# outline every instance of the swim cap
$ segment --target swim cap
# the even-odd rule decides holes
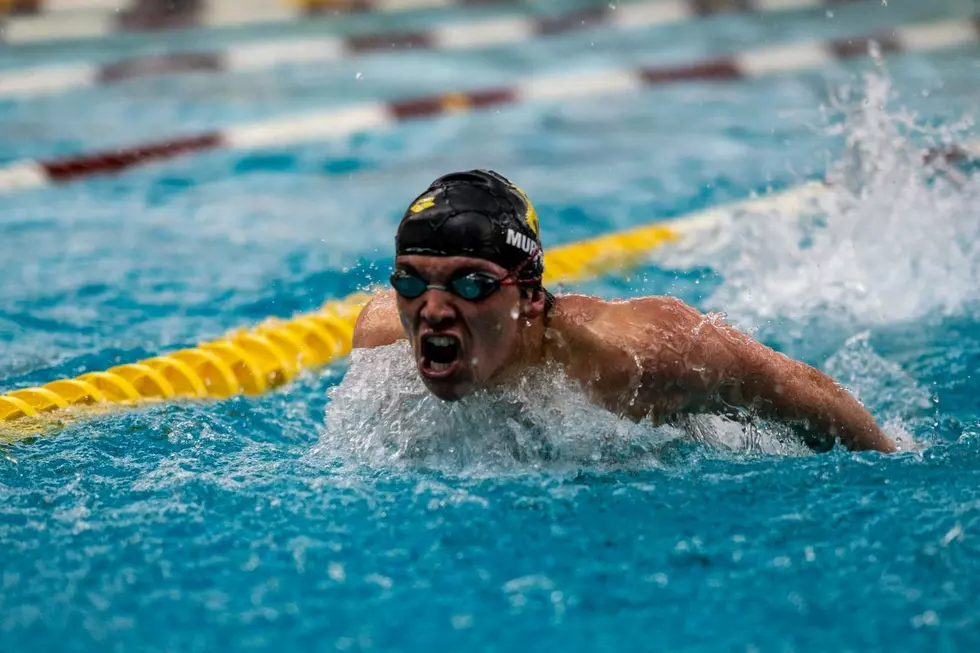
[[[518,281],[539,282],[543,274],[543,255],[535,209],[523,191],[499,174],[486,169],[452,173],[436,179],[411,205],[403,216],[395,237],[396,255],[463,256],[489,260],[512,272],[519,267]]]

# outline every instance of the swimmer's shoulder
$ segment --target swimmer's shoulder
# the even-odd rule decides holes
[[[685,338],[689,338],[703,318],[698,311],[681,300],[670,296],[650,296],[626,299],[607,299],[585,295],[561,295],[556,298],[555,308],[547,330],[549,347],[553,358],[577,366],[576,360],[607,361],[612,367],[621,363],[623,355],[627,355],[626,364],[635,364],[639,357],[653,363],[659,360],[664,351],[662,344],[666,339],[676,343]]]
[[[616,300],[584,295],[557,295],[554,309],[546,331],[546,350],[550,359],[562,364],[568,374],[584,383],[601,403],[616,412],[629,410],[622,402],[635,388],[638,368],[658,369],[664,349],[661,345],[666,338],[674,340],[671,314],[684,311],[684,303],[674,298],[658,296]]]
[[[574,331],[586,330],[600,335],[607,330],[618,331],[632,327],[648,327],[655,323],[664,326],[696,324],[701,318],[700,312],[676,297],[656,295],[625,299],[609,299],[583,294],[569,294],[556,296],[555,324],[563,330]]]
[[[404,332],[398,314],[394,292],[389,290],[376,293],[372,298],[362,309],[355,324],[352,341],[352,349],[381,347],[389,345],[405,337]]]
[[[596,296],[571,293],[556,296],[554,307],[549,318],[547,331],[548,341],[555,357],[567,363],[573,363],[577,366],[584,360],[604,360],[621,341],[624,325],[624,316],[631,305],[623,301],[604,299]]]

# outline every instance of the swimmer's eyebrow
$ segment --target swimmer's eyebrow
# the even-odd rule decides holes
[[[394,269],[407,272],[417,275],[419,275],[417,269],[413,266],[407,263],[397,263]]]
[[[472,266],[464,266],[453,270],[449,276],[452,278],[463,276],[476,272],[491,273],[491,271],[485,268],[471,265]]]

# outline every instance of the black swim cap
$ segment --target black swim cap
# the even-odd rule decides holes
[[[403,216],[395,237],[396,255],[465,256],[491,261],[511,271],[519,268],[517,280],[531,283],[540,280],[544,271],[542,251],[536,212],[526,195],[503,176],[489,170],[473,170],[448,174],[435,180],[424,193],[418,196]]]

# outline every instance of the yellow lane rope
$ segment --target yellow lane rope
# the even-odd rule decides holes
[[[0,441],[30,435],[34,432],[8,428],[16,421],[35,422],[43,416],[49,429],[52,418],[67,418],[66,409],[84,408],[93,412],[102,412],[111,405],[133,406],[145,403],[183,399],[221,399],[241,394],[258,395],[287,383],[303,370],[320,368],[350,353],[353,328],[360,310],[372,298],[370,293],[357,293],[340,300],[327,302],[318,311],[289,319],[269,318],[253,328],[235,330],[213,341],[155,357],[33,387],[18,389],[0,396],[0,422],[9,426],[0,432]],[[717,224],[736,209],[778,209],[785,214],[796,214],[806,199],[825,187],[816,182],[756,200],[713,209],[668,222],[652,224],[554,248],[545,255],[545,283],[571,283],[626,269],[640,263],[648,253],[664,244],[678,240],[681,236]]]

